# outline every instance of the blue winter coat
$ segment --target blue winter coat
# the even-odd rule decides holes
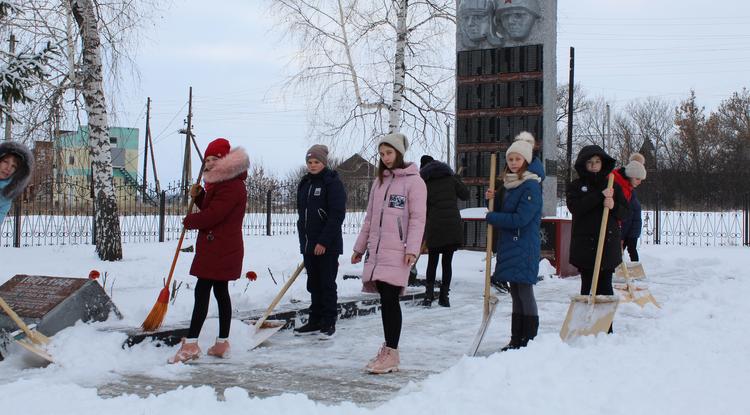
[[[498,247],[497,262],[493,279],[501,281],[530,284],[535,284],[537,280],[541,251],[540,230],[543,201],[541,184],[534,180],[527,180],[514,189],[506,189],[501,206],[496,206],[495,211],[487,214],[487,220],[489,224],[493,225],[499,234],[496,241]],[[529,166],[528,170],[532,173],[536,174],[543,180],[545,176],[541,161],[535,158]]]
[[[631,198],[628,204],[629,209],[629,213],[622,222],[621,226],[622,240],[631,239],[637,239],[640,237],[642,228],[642,209],[634,188],[631,194]]]
[[[326,253],[341,255],[343,251],[342,225],[345,217],[347,193],[336,171],[325,168],[319,173],[314,175],[309,173],[303,177],[298,187],[297,196],[298,219],[297,226],[301,254],[313,254],[315,245],[320,244],[326,247]]]

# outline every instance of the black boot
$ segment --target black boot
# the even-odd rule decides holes
[[[438,304],[443,307],[450,307],[449,297],[449,293],[450,289],[446,287],[441,287],[441,288],[438,300]]]
[[[539,320],[538,316],[523,316],[523,330],[521,343],[521,347],[527,346],[528,342],[536,337],[538,332]]]
[[[515,313],[513,313],[511,323],[511,338],[509,343],[500,350],[502,351],[506,351],[520,348],[522,339],[523,331],[523,315]]]
[[[426,288],[424,299],[422,303],[423,307],[430,307],[434,299],[434,281],[432,285],[431,283],[430,285],[429,281],[425,284]]]

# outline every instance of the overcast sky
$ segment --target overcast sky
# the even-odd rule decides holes
[[[281,175],[303,163],[305,151],[312,143],[306,139],[306,113],[302,102],[283,101],[274,90],[292,70],[287,65],[293,53],[293,46],[284,43],[266,15],[265,2],[240,0],[203,1],[193,0],[175,0],[173,7],[160,14],[155,26],[144,33],[135,59],[142,78],[138,81],[128,80],[121,90],[122,110],[115,115],[112,125],[136,127],[144,131],[146,97],[152,97],[152,128],[159,175],[162,183],[180,177],[184,136],[177,133],[186,117],[189,85],[194,88],[194,129],[201,149],[214,137],[227,137],[232,143],[246,148],[252,160]],[[711,110],[733,92],[749,86],[750,58],[750,4],[740,0],[710,3],[696,0],[558,0],[558,83],[567,83],[569,46],[576,48],[576,82],[582,84],[590,96],[605,96],[615,108],[635,99],[657,96],[676,102],[695,89],[699,104]],[[198,168],[197,160],[193,168],[194,175]]]

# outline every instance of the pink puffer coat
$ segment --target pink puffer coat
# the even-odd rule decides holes
[[[410,162],[405,168],[385,171],[382,184],[376,179],[370,191],[367,211],[364,223],[354,247],[355,252],[366,253],[362,278],[364,292],[377,292],[375,281],[382,281],[395,286],[406,287],[408,281],[410,266],[404,261],[406,253],[415,255],[419,253],[423,237],[426,218],[426,204],[427,192],[425,183],[421,178],[416,164]]]

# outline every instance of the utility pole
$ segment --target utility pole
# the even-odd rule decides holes
[[[11,141],[12,123],[12,98],[9,98],[7,104],[7,109],[5,123],[5,133],[4,137],[5,141]],[[16,40],[15,35],[11,34],[9,41],[9,52],[12,56],[15,52]]]
[[[446,162],[449,166],[451,163],[451,132],[450,123],[446,122]]]
[[[189,94],[188,113],[186,122],[187,126],[182,132],[186,135],[184,159],[183,162],[182,186],[184,190],[183,199],[183,203],[187,203],[187,196],[189,191],[189,187],[192,181],[191,164],[191,152],[192,122],[192,86],[189,89]]]
[[[566,152],[567,170],[567,183],[572,182],[572,146],[573,124],[574,96],[574,48],[570,47],[569,79],[568,98],[568,109],[567,132]]]
[[[147,180],[147,173],[149,149],[150,127],[150,108],[151,100],[149,96],[147,99],[146,124],[144,136],[144,149],[143,172],[143,180],[142,187],[143,199],[146,200]]]
[[[606,107],[606,141],[605,152],[611,155],[612,149],[611,125],[610,122],[610,106],[607,102]]]

